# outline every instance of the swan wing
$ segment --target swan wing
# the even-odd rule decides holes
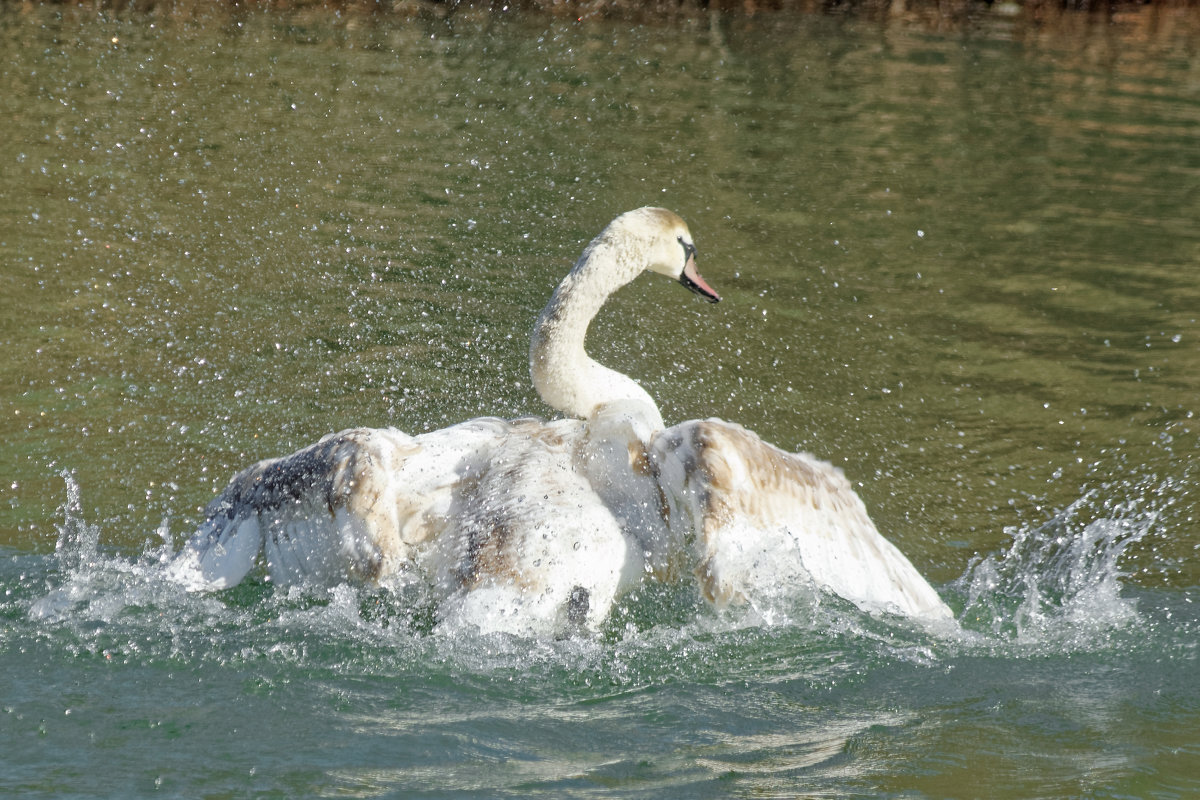
[[[808,455],[784,452],[736,424],[712,419],[687,422],[661,432],[651,444],[651,457],[670,511],[670,523],[675,535],[691,542],[696,561],[695,571],[705,597],[716,605],[748,600],[806,579],[868,611],[926,618],[948,618],[952,613],[908,559],[876,530],[862,502],[840,470]]]
[[[504,421],[483,418],[414,438],[396,429],[352,429],[329,435],[314,444],[285,457],[263,460],[237,474],[206,510],[206,518],[170,564],[169,573],[192,589],[223,589],[238,584],[264,555],[271,579],[281,584],[301,582],[332,583],[347,579],[376,582],[402,571],[412,562],[414,549],[444,531],[456,491],[504,434]]]

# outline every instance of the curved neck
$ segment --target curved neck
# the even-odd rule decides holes
[[[642,270],[636,261],[621,248],[598,237],[587,248],[577,264],[558,286],[535,324],[530,351],[531,374],[535,388],[546,403],[567,415],[589,420],[601,406],[616,403],[633,403],[647,406],[645,411],[660,429],[662,424],[656,405],[648,393],[630,377],[599,364],[586,353],[585,342],[588,326],[610,295],[635,277]]]

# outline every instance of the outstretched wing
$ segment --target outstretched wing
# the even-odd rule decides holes
[[[839,469],[808,455],[783,452],[740,426],[715,419],[690,421],[663,431],[653,441],[650,454],[671,512],[670,524],[675,534],[691,540],[697,561],[696,573],[706,598],[718,605],[778,590],[779,585],[806,579],[872,612],[886,612],[926,618],[949,618],[951,612],[908,559],[877,531],[861,501]]]
[[[273,580],[283,583],[301,581],[327,582],[348,577],[372,581],[394,570],[406,559],[408,547],[424,533],[414,529],[420,521],[419,509],[396,481],[406,462],[423,450],[416,440],[394,429],[352,429],[324,437],[317,443],[282,458],[264,460],[238,473],[206,510],[206,519],[173,560],[170,572],[193,589],[214,589],[237,585],[253,567],[262,552]]]
[[[206,518],[169,566],[170,574],[193,589],[220,589],[239,583],[263,554],[271,578],[278,583],[333,583],[348,579],[378,582],[407,568],[417,547],[439,536],[449,523],[453,503],[508,434],[510,423],[496,418],[481,418],[413,438],[397,429],[351,429],[324,437],[319,442],[285,457],[262,461],[238,473],[206,510]]]

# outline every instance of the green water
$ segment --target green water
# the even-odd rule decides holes
[[[1200,81],[1195,14],[1145,8],[1108,24],[1087,15],[1042,22],[985,16],[964,27],[820,16],[699,17],[652,25],[460,14],[447,19],[275,14],[96,16],[87,11],[0,9],[0,573],[0,792],[23,796],[786,797],[1190,797],[1200,793],[1197,467],[1200,462]],[[430,635],[427,614],[393,595],[356,589],[278,592],[259,578],[230,592],[190,597],[158,578],[158,566],[234,470],[349,425],[395,425],[415,433],[479,415],[547,414],[527,379],[527,333],[538,310],[586,241],[621,210],[664,204],[689,220],[718,307],[647,276],[615,297],[591,331],[592,353],[643,382],[670,421],[718,415],[843,466],[879,525],[953,605],[965,630],[946,640],[812,597],[715,615],[682,586],[633,597],[599,639],[546,642]]]

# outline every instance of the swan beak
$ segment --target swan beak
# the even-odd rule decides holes
[[[706,282],[697,270],[694,253],[689,253],[688,259],[680,276],[679,280],[685,287],[713,303],[719,302],[721,298]]]

